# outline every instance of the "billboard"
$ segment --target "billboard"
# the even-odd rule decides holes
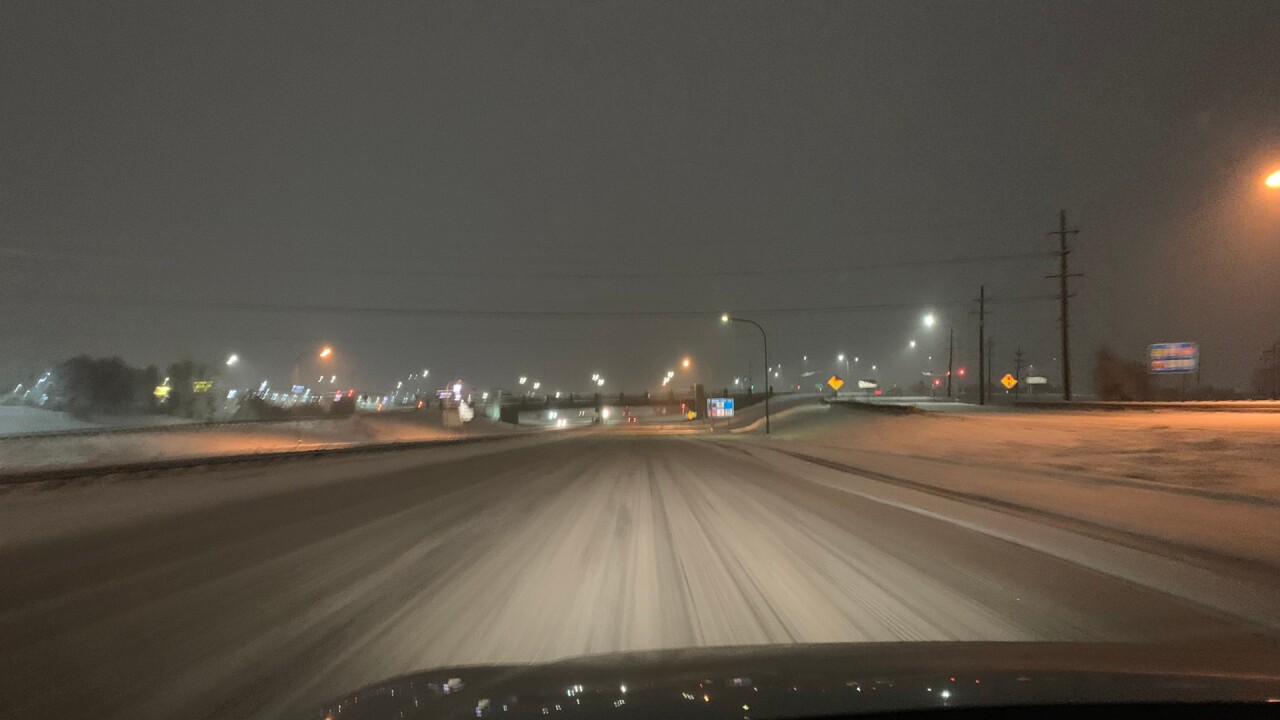
[[[734,400],[731,398],[708,398],[707,402],[708,410],[708,417],[713,419],[718,418],[729,418],[734,416]]]
[[[1175,373],[1193,373],[1198,371],[1198,344],[1189,342],[1177,342],[1175,343],[1160,343],[1150,345],[1148,350],[1149,372],[1154,374]]]

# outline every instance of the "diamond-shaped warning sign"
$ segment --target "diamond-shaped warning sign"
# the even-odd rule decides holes
[[[1011,390],[1018,384],[1018,380],[1011,374],[1007,373],[1001,378],[1000,382],[1006,389]]]
[[[833,390],[838,391],[845,383],[841,378],[833,374],[827,381],[828,386],[832,388]]]

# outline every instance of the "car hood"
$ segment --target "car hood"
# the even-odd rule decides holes
[[[872,643],[713,648],[590,656],[542,664],[442,668],[399,677],[338,698],[305,717],[377,720],[407,718],[522,718],[577,717],[748,718],[803,717],[936,708],[1104,702],[1276,702],[1280,697],[1280,647],[1265,643],[1247,648],[1097,644],[964,642],[960,643]]]

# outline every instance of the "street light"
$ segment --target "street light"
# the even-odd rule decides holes
[[[952,398],[952,375],[954,364],[954,326],[949,325],[948,330],[948,357],[947,384],[947,397]],[[928,328],[932,328],[936,322],[934,314],[930,312],[925,314],[923,318],[923,325]]]
[[[518,384],[522,385],[526,384],[527,380],[527,376],[520,376],[518,379]]]
[[[236,365],[239,361],[238,355],[233,353],[227,358],[226,363],[227,366],[232,366]]]
[[[914,340],[910,340],[909,343],[909,347],[913,350],[916,346],[916,341]]]
[[[293,364],[292,381],[294,385],[300,384],[300,376],[299,365],[305,357],[313,351],[302,351],[295,359]],[[334,352],[331,346],[325,345],[319,352],[317,356],[319,360],[328,360],[333,356]]]
[[[1280,170],[1277,170],[1267,177],[1264,182],[1267,187],[1274,188],[1280,188]]]
[[[850,372],[848,356],[844,353],[840,353],[837,358],[837,360],[843,362],[845,366],[846,370],[846,376],[850,376]]]
[[[689,368],[691,363],[690,359],[686,357],[682,361],[682,367],[685,368]]]
[[[764,356],[764,367],[766,371],[765,396],[765,406],[766,434],[770,434],[769,386],[768,371],[769,367],[768,354],[767,335],[763,327],[755,321],[743,318],[733,317],[726,313],[721,315],[721,322],[725,324],[732,322],[741,322],[748,323],[756,327],[760,332],[762,337]]]

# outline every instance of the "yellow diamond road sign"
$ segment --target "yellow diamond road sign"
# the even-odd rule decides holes
[[[827,382],[827,383],[832,389],[838,391],[845,383],[842,379],[835,375],[832,375]]]
[[[1018,380],[1011,375],[1013,374],[1006,373],[1000,381],[1003,386],[1007,389],[1013,389],[1018,384]]]

